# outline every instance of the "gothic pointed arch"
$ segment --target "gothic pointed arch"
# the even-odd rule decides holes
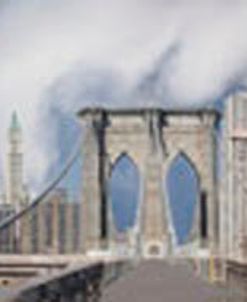
[[[126,231],[135,225],[136,221],[138,204],[139,200],[140,178],[139,171],[137,166],[130,155],[126,152],[122,152],[116,159],[112,165],[110,173],[109,184],[109,194],[114,224],[117,230],[121,232]]]
[[[169,156],[167,161],[166,168],[166,174],[168,173],[171,167],[171,166],[179,157],[182,158],[188,162],[191,167],[195,172],[198,178],[199,181],[200,179],[200,168],[197,163],[195,159],[194,161],[193,155],[189,152],[182,149],[178,149]]]
[[[199,174],[194,163],[188,155],[184,152],[180,151],[174,156],[170,162],[166,176],[166,188],[170,215],[175,233],[177,244],[184,244],[190,241],[199,227],[197,213],[200,196],[200,181]]]
[[[125,160],[130,161],[128,162],[132,164],[131,165],[135,166],[136,169],[138,169],[138,166],[131,153],[130,155],[130,152],[124,151],[123,151],[122,152],[115,156],[112,161],[111,165],[110,174],[112,174],[112,171],[113,173],[116,167],[117,165],[118,167],[119,162],[123,161],[121,160]]]

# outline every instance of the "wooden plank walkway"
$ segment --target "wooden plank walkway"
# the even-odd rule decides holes
[[[188,264],[183,263],[178,265],[170,264],[160,261],[142,262],[136,269],[120,279],[107,288],[103,293],[102,302],[184,302],[216,302],[223,301],[223,290],[216,287],[194,276],[192,269]]]

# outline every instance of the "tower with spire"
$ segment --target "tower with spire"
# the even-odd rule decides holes
[[[13,112],[10,126],[8,132],[8,141],[7,164],[7,168],[6,175],[7,173],[6,186],[6,202],[10,205],[15,209],[19,209],[23,201],[24,196],[23,175],[23,161],[22,138],[22,130],[18,118],[17,113]]]

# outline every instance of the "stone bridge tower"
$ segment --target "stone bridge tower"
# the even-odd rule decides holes
[[[218,239],[218,201],[216,197],[217,190],[216,175],[216,147],[215,126],[219,115],[214,111],[207,110],[189,111],[167,111],[160,109],[143,108],[135,109],[116,109],[86,108],[79,113],[80,119],[84,126],[84,142],[82,147],[83,157],[83,188],[81,208],[81,233],[83,234],[81,242],[81,252],[93,251],[109,247],[114,229],[108,191],[108,184],[110,175],[115,163],[122,154],[127,154],[138,167],[141,178],[141,184],[142,188],[138,221],[140,233],[142,256],[147,257],[163,257],[174,252],[176,239],[169,205],[167,189],[164,185],[164,180],[174,159],[180,154],[184,154],[189,160],[197,172],[199,183],[199,190],[191,235],[193,239],[210,248],[215,247]],[[206,231],[201,232],[201,220],[207,218]]]

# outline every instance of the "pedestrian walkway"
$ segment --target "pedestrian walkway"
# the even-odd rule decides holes
[[[192,269],[188,264],[170,264],[160,261],[142,262],[137,268],[108,287],[103,294],[102,302],[220,302],[224,301],[222,289],[220,289],[194,276]]]

